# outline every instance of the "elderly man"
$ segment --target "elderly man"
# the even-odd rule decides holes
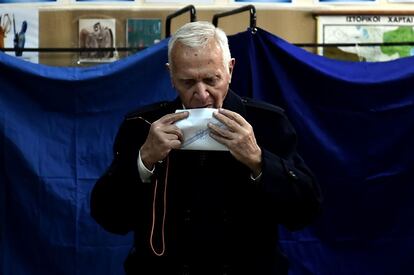
[[[168,52],[169,62],[167,66],[170,72],[172,83],[179,95],[173,102],[164,102],[149,106],[128,115],[121,126],[114,145],[114,159],[108,170],[98,181],[93,190],[91,200],[91,212],[96,221],[111,233],[124,234],[133,231],[135,236],[133,247],[125,263],[126,274],[194,274],[198,275],[235,274],[263,275],[288,274],[288,262],[278,248],[278,225],[281,224],[292,230],[301,228],[310,223],[317,213],[320,205],[320,193],[312,174],[296,151],[296,134],[282,110],[276,106],[247,99],[242,99],[229,89],[235,61],[231,56],[225,33],[207,22],[192,22],[181,27],[169,41]],[[208,123],[209,136],[228,150],[181,150],[186,138],[178,124],[188,118],[191,109],[214,108],[213,116],[219,123]]]

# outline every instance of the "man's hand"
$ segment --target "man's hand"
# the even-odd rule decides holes
[[[263,156],[260,148],[257,143],[252,126],[241,116],[238,114],[229,110],[223,109],[219,109],[219,111],[213,114],[215,118],[228,127],[221,128],[211,123],[207,126],[211,129],[210,136],[214,139],[228,147],[232,155],[239,161],[249,167],[255,177],[261,173],[262,165],[261,157]]]
[[[183,133],[174,123],[178,121],[188,117],[189,113],[187,112],[180,112],[178,113],[168,114],[162,117],[158,120],[152,123],[146,140],[142,146],[140,150],[142,160],[147,169],[152,170],[156,162],[160,161],[166,158],[169,153],[172,149],[179,149],[183,141]]]

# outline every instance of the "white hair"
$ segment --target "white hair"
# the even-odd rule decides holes
[[[223,30],[217,28],[212,24],[208,22],[202,21],[188,23],[179,28],[169,41],[168,46],[168,62],[172,67],[171,53],[176,41],[188,47],[197,49],[206,46],[212,39],[217,42],[222,51],[223,61],[224,67],[228,69],[228,65],[231,59],[231,56],[227,37]]]

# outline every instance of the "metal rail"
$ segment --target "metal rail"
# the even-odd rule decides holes
[[[73,52],[77,53],[84,52],[101,52],[116,51],[120,52],[131,51],[137,51],[145,49],[147,47],[121,47],[117,48],[25,48],[21,49],[9,48],[0,48],[0,51],[5,52],[13,52],[17,51],[26,52],[46,52],[50,53]],[[300,47],[308,47],[312,48],[321,47],[325,48],[336,47],[364,47],[383,46],[387,47],[396,46],[414,46],[414,41],[410,42],[389,42],[367,43],[293,43],[293,45]]]
[[[256,23],[257,19],[256,12],[256,8],[252,5],[247,5],[230,11],[219,13],[214,15],[212,21],[213,25],[217,27],[219,18],[220,18],[236,14],[246,11],[249,11],[250,13],[250,28],[251,30],[255,30],[256,28]]]
[[[101,48],[59,48],[49,47],[46,47],[42,48],[0,48],[0,51],[7,52],[14,52],[18,51],[23,52],[47,52],[51,53],[70,52],[75,52],[79,53],[84,52],[108,52],[113,51],[111,52],[120,51],[137,51],[145,49],[147,47],[133,47]]]
[[[172,14],[168,15],[166,19],[165,32],[165,37],[167,38],[171,36],[171,20],[176,17],[183,14],[188,11],[189,13],[190,11],[190,22],[192,22],[196,21],[196,10],[194,6],[193,5],[189,5],[177,11]]]

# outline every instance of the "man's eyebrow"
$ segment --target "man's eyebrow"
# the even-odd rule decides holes
[[[195,79],[191,78],[179,78],[180,81],[195,81]]]

